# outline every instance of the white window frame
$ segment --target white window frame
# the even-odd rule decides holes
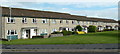
[[[47,29],[41,29],[41,31],[40,29],[41,33],[47,33]]]
[[[67,25],[69,22],[67,19],[66,21]]]
[[[7,35],[13,35],[17,35],[17,31],[15,30],[13,30],[14,32],[14,34],[11,34],[11,32],[12,30],[7,30]],[[8,33],[9,33],[10,34],[8,34]]]
[[[33,18],[32,21],[32,23],[37,23],[37,22],[36,18]]]
[[[52,23],[56,23],[56,20],[54,19],[52,19]]]
[[[22,18],[22,23],[27,23],[27,18]]]
[[[47,23],[47,19],[42,19],[42,23]],[[46,22],[43,22],[44,21]]]
[[[60,23],[63,23],[63,20],[60,20]]]
[[[15,23],[15,18],[13,16],[12,18],[10,17],[7,18],[7,23]],[[14,22],[11,21],[12,19],[13,21]]]
[[[75,24],[75,20],[72,20],[72,24]]]
[[[77,21],[78,24],[80,24],[80,21]]]

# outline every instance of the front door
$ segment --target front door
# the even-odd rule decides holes
[[[30,38],[30,29],[28,30],[26,30],[26,37],[29,38]]]

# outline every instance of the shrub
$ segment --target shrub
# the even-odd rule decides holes
[[[72,35],[72,33],[73,32],[64,30],[60,33],[63,33],[63,35]]]
[[[72,35],[72,32],[71,31],[67,31],[68,33],[68,35]]]
[[[90,25],[88,28],[88,32],[96,32],[97,31],[96,26]]]
[[[82,27],[79,25],[78,24],[75,28],[75,30],[82,31]]]
[[[63,33],[63,35],[67,35],[67,31],[65,30],[64,30],[60,33]]]

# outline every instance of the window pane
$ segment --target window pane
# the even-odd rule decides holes
[[[11,22],[14,22],[13,18],[12,20],[11,18]]]
[[[15,34],[17,34],[16,30],[15,29]]]
[[[45,23],[45,20],[43,20],[43,23]]]
[[[14,35],[14,30],[11,30],[11,35]]]
[[[8,22],[10,22],[10,18],[8,18]]]
[[[47,19],[42,19],[42,23],[47,23]]]
[[[10,30],[9,31],[8,29],[7,34],[10,35]]]
[[[22,23],[26,23],[27,21],[26,17],[25,19],[24,17],[22,20]]]
[[[62,23],[62,20],[60,20],[60,23]]]
[[[68,23],[67,19],[66,22],[67,23]]]
[[[74,24],[74,21],[72,21],[72,24]]]
[[[34,23],[36,23],[36,19],[34,17],[33,22]]]

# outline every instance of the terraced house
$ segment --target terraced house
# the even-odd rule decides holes
[[[55,31],[62,31],[63,29],[71,31],[72,31],[75,29],[73,28],[77,26],[75,25],[80,25],[84,28],[83,31],[87,32],[87,27],[90,25],[94,25],[99,28],[98,29],[98,30],[102,30],[106,28],[111,29],[111,28],[114,29],[118,30],[118,22],[114,20],[110,19],[95,18],[83,16],[72,15],[67,13],[60,13],[56,12],[44,11],[34,10],[26,9],[16,8],[2,7],[2,18],[0,18],[1,21],[0,22],[1,23],[0,30],[1,30],[0,34],[2,37],[3,38],[8,39],[12,36],[14,36],[14,38],[23,39],[32,38],[32,36],[38,36],[36,35],[47,34],[45,35],[50,36],[48,35]]]

